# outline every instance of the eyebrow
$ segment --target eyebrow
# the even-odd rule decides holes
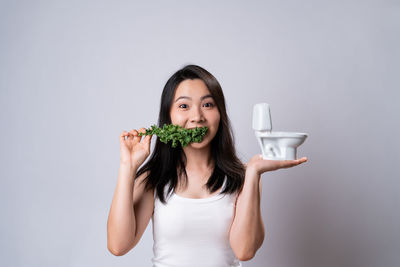
[[[192,98],[187,96],[182,96],[178,97],[175,101],[176,102],[180,99],[187,99],[192,100]],[[202,100],[203,100],[207,98],[213,98],[211,94],[210,94],[203,96],[199,99]]]

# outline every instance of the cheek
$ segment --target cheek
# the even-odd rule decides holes
[[[217,113],[215,118],[215,122],[217,126],[217,128],[220,122],[220,115],[221,114]]]
[[[212,123],[215,129],[215,131],[217,131],[219,126],[220,121],[220,117],[219,114],[216,114],[213,118],[213,123]]]
[[[172,124],[176,124],[181,126],[183,125],[181,125],[184,120],[183,116],[177,113],[171,112],[170,114],[171,122]]]

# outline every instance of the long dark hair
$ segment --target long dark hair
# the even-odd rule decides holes
[[[188,65],[173,74],[167,82],[162,92],[158,124],[159,127],[171,123],[170,111],[176,89],[181,82],[188,79],[201,79],[206,85],[217,105],[220,115],[220,123],[216,135],[211,142],[211,155],[215,162],[214,169],[206,185],[210,192],[214,192],[220,188],[223,184],[225,176],[227,177],[225,188],[222,192],[230,194],[241,191],[244,183],[245,168],[242,162],[238,159],[234,145],[234,139],[229,119],[226,112],[225,101],[221,86],[214,76],[206,70],[196,65]],[[142,181],[146,183],[145,190],[155,189],[158,197],[162,203],[166,204],[164,192],[165,187],[169,182],[168,194],[172,192],[177,186],[179,176],[184,177],[186,185],[187,180],[187,176],[185,168],[185,158],[182,147],[173,148],[168,144],[163,143],[157,138],[153,152],[148,161],[137,171],[135,179],[142,174],[148,172],[147,177]]]

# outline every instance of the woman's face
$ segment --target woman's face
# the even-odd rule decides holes
[[[208,130],[201,143],[190,143],[189,146],[200,148],[208,145],[215,136],[217,132],[220,120],[220,114],[218,108],[205,83],[200,79],[196,79],[192,80],[188,79],[181,82],[176,89],[172,105],[171,106],[170,115],[172,124],[176,124],[184,128],[191,128],[207,126]]]

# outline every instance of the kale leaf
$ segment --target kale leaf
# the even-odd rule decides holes
[[[170,124],[165,124],[161,129],[156,125],[152,125],[151,128],[146,129],[146,133],[139,133],[138,136],[149,135],[153,135],[153,134],[157,135],[160,139],[160,141],[167,144],[170,141],[172,141],[172,147],[175,148],[178,144],[178,140],[181,144],[183,148],[191,142],[201,142],[208,130],[208,127],[204,126],[205,127],[196,127],[192,129],[187,129],[182,127],[178,125]]]

